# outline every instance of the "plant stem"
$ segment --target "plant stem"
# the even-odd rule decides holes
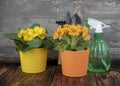
[[[79,38],[75,36],[72,36],[71,39],[71,48],[73,51],[76,45],[79,40]]]

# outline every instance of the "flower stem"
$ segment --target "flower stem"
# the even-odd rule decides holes
[[[71,49],[74,50],[75,50],[75,47],[77,43],[79,40],[79,38],[75,36],[72,36],[71,39]]]

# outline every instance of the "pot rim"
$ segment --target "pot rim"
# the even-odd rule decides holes
[[[82,52],[89,51],[91,49],[89,48],[85,49],[87,50],[81,50],[77,51],[65,50],[59,52]]]

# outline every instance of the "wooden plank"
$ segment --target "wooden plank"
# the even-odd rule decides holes
[[[96,74],[97,85],[100,86],[115,86],[115,84],[112,78],[104,76],[105,75]]]
[[[3,74],[8,70],[9,66],[4,65],[0,65],[0,78],[2,75]]]
[[[28,73],[24,73],[21,71],[21,67],[20,66],[16,72],[15,72],[13,76],[8,79],[7,80],[7,84],[6,82],[4,86],[10,86],[8,85],[13,86],[50,86],[50,84],[52,80],[54,74],[55,68],[55,66],[49,66],[46,71],[40,73],[32,74]]]
[[[86,83],[84,83],[85,85],[83,86],[97,86],[96,77],[94,73],[92,73],[88,72],[87,76],[84,82]]]
[[[6,85],[7,82],[8,84],[8,80],[10,78],[11,78],[17,69],[19,67],[16,65],[9,65],[7,69],[7,71],[6,69],[2,75],[1,74],[0,81],[0,86],[11,86],[9,84]],[[15,76],[14,79],[16,78]],[[3,66],[3,68],[4,68],[4,67]]]
[[[115,85],[118,86],[120,85],[120,68],[118,69],[110,69],[112,70],[108,72],[107,76],[111,77],[115,82]]]
[[[34,74],[23,73],[21,70],[21,67],[18,65],[0,65],[0,86],[51,86],[49,85],[54,86],[119,86],[120,84],[120,68],[111,68],[109,72],[98,74],[90,73],[89,72],[87,76],[75,78],[69,77],[62,75],[61,68],[61,66],[48,66],[46,71],[40,73]]]
[[[120,72],[114,71],[108,71],[110,72],[100,74],[96,74],[96,77],[98,78],[96,78],[98,86],[119,86],[120,84],[120,79],[119,75],[120,77]]]
[[[90,74],[86,76],[80,77],[70,77],[62,75],[61,68],[61,66],[58,66],[56,69],[53,79],[53,82],[52,80],[51,86],[96,86],[96,82],[95,78],[93,74]]]

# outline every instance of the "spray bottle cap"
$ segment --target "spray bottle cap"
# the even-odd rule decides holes
[[[95,33],[102,33],[103,32],[102,29],[103,29],[101,25],[97,25],[97,27],[95,29]]]
[[[95,33],[102,33],[103,32],[102,29],[106,27],[110,27],[110,26],[105,24],[102,22],[92,18],[90,18],[86,19],[89,21],[87,22],[90,27],[90,29],[95,29]]]

